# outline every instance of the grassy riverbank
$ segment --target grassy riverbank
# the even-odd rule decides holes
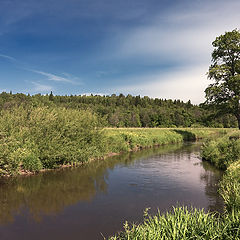
[[[227,211],[240,211],[240,130],[234,132],[216,140],[207,141],[204,145],[202,151],[202,156],[204,160],[209,161],[218,168],[226,170],[225,174],[221,182],[220,192],[225,202]]]
[[[92,159],[99,158],[116,153],[131,151],[153,146],[174,143],[206,137],[213,134],[229,131],[225,129],[204,128],[200,129],[194,128],[175,129],[139,128],[116,129],[110,128],[103,128],[101,125],[102,120],[96,115],[88,110],[78,110],[62,108],[38,107],[27,108],[21,107],[0,112],[0,175],[5,176],[34,173],[46,169],[52,169],[60,167],[76,165],[86,162]]]
[[[115,236],[109,238],[109,240],[175,240],[206,239],[216,239],[221,240],[226,239],[239,240],[240,228],[240,216],[239,211],[236,215],[231,214],[227,215],[227,213],[224,218],[217,217],[212,214],[206,213],[203,210],[189,209],[185,207],[181,207],[177,208],[174,208],[172,212],[168,212],[164,214],[159,213],[154,216],[150,216],[145,212],[145,219],[143,223],[138,225],[134,224],[130,226],[127,222],[124,225],[124,231]]]
[[[121,152],[132,151],[143,148],[150,147],[156,145],[162,145],[180,142],[184,141],[195,140],[209,137],[215,134],[223,134],[233,130],[230,129],[214,128],[107,128],[104,133],[108,143],[108,152],[113,152],[117,153]]]
[[[111,240],[138,240],[142,239],[146,240],[167,239],[219,239],[240,239],[240,162],[239,158],[240,154],[240,134],[238,130],[215,140],[210,140],[205,143],[202,150],[202,156],[205,160],[209,161],[217,167],[226,170],[225,174],[220,184],[220,193],[224,200],[225,204],[225,212],[221,217],[213,214],[207,213],[201,210],[183,208],[174,208],[173,212],[168,212],[164,214],[158,214],[154,216],[149,216],[146,212],[144,222],[138,225],[134,224],[130,226],[127,222],[124,225],[124,230],[115,236],[108,238]]]

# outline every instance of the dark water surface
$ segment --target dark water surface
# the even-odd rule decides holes
[[[121,229],[125,220],[132,222],[141,222],[144,208],[151,207],[150,213],[156,213],[158,207],[162,212],[171,209],[172,205],[182,204],[213,211],[222,211],[223,203],[217,192],[217,184],[222,174],[199,158],[200,143],[186,143],[149,149],[134,153],[130,153],[105,160],[93,162],[85,166],[73,169],[68,169],[43,173],[36,176],[20,177],[10,180],[0,181],[0,240],[7,240],[38,240],[43,239],[48,240],[76,239],[80,240],[97,239],[103,239],[101,233],[106,237],[115,233]]]

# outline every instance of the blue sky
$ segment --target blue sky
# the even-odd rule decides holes
[[[240,27],[240,0],[234,0],[225,1],[221,0],[128,0],[117,1],[112,0],[0,0],[0,91],[8,91],[28,93],[32,94],[39,93],[45,94],[51,91],[55,94],[65,95],[76,94],[107,94],[118,93],[164,98],[180,99],[185,101],[189,99],[196,104],[204,101],[204,90],[210,82],[206,77],[206,73],[210,64],[212,48],[211,42],[219,35]]]

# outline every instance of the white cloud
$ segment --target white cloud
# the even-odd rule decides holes
[[[81,93],[80,95],[84,96],[83,95],[89,96],[93,95],[94,97],[96,95],[101,96],[105,96],[109,94],[104,93],[92,92],[90,93]]]
[[[138,62],[144,62],[150,65],[159,64],[159,65],[167,63],[179,69],[174,71],[170,67],[167,73],[149,74],[144,76],[135,74],[134,78],[123,79],[121,80],[132,82],[137,82],[137,84],[131,84],[123,86],[119,86],[111,90],[119,93],[122,92],[126,94],[128,93],[146,95],[153,97],[180,99],[185,101],[190,100],[195,103],[199,103],[204,101],[204,90],[210,82],[207,79],[206,73],[210,64],[212,48],[211,42],[219,35],[239,27],[240,19],[239,8],[240,10],[240,1],[231,0],[226,2],[222,1],[212,2],[198,6],[193,4],[196,8],[189,9],[189,7],[185,10],[183,5],[180,9],[173,9],[164,15],[155,17],[152,22],[120,33],[111,44],[115,48],[111,57],[123,59],[127,61],[132,60]]]
[[[139,26],[119,34],[115,40],[115,53],[114,57],[120,56],[122,58],[140,57],[143,59],[164,61],[169,60],[181,62],[205,62],[210,60],[210,56],[212,49],[211,43],[218,35],[222,34],[226,31],[230,31],[239,26],[240,18],[239,10],[240,8],[240,2],[234,2],[234,4],[225,3],[217,4],[213,10],[210,4],[208,9],[195,9],[189,12],[171,13],[165,16],[157,17],[149,24],[143,26]]]
[[[129,93],[135,95],[148,96],[153,98],[174,99],[180,99],[184,101],[188,101],[190,99],[193,103],[198,104],[204,101],[204,91],[210,82],[207,80],[206,73],[207,66],[201,66],[191,69],[179,69],[170,73],[161,73],[150,75],[145,75],[140,77],[136,76],[135,78],[139,80],[140,83],[136,85],[127,85],[109,89],[108,91],[112,92],[128,94]],[[131,80],[135,80],[132,77]]]
[[[49,92],[53,90],[53,87],[48,85],[43,84],[36,82],[30,82],[34,85],[34,89],[33,87],[32,92],[36,92],[41,93]]]

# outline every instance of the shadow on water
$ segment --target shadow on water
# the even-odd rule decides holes
[[[196,135],[193,133],[185,130],[181,130],[175,129],[173,131],[183,136],[183,138],[185,141],[189,141],[191,140],[193,141],[197,139]]]

